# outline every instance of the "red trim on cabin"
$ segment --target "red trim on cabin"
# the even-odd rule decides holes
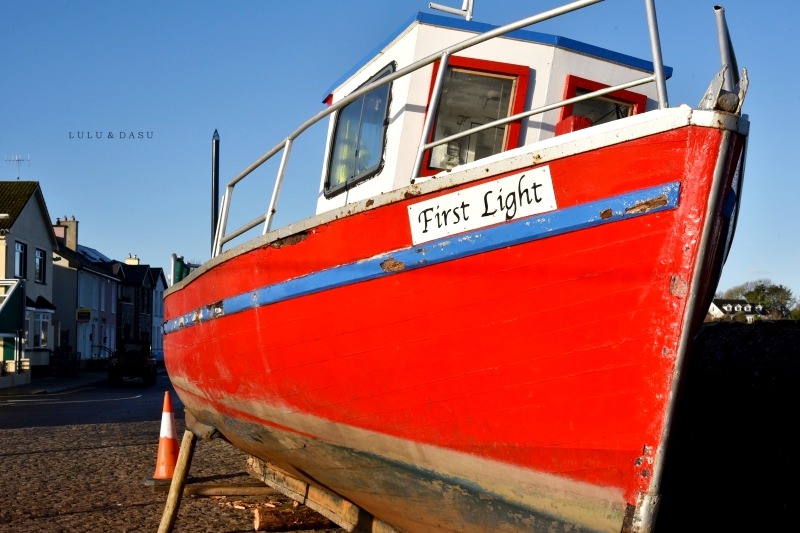
[[[562,106],[559,121],[556,125],[556,135],[559,135],[591,126],[591,122],[587,118],[573,115],[573,105]],[[587,79],[572,75],[567,75],[565,85],[564,100],[575,97],[578,89],[583,89],[592,92],[609,87],[609,85],[603,84]],[[625,90],[611,92],[607,97],[633,106],[633,115],[645,112],[647,99],[646,95]]]
[[[511,109],[511,115],[524,112],[527,97],[530,74],[530,70],[527,66],[466,57],[452,56],[448,61],[448,66],[491,74],[512,77],[516,80]],[[520,140],[521,126],[520,122],[514,122],[509,124],[506,146],[503,151],[521,146]],[[426,150],[423,165],[420,172],[421,176],[431,176],[443,170],[430,167],[431,150]],[[431,98],[441,61],[436,61],[433,66],[428,98],[427,109],[431,109]],[[437,125],[434,121],[429,141],[433,140],[433,136]]]

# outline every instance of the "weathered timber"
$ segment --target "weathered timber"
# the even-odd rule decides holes
[[[190,484],[186,485],[183,491],[183,496],[253,496],[274,494],[276,491],[272,488],[263,484],[254,485],[248,484],[227,485],[215,483],[216,484]]]
[[[290,531],[299,527],[310,530],[323,529],[335,527],[334,523],[305,506],[296,505],[293,509],[278,509],[277,508],[266,505],[257,507],[253,510],[254,516],[254,531]]]
[[[158,533],[171,533],[175,523],[180,505],[186,480],[196,444],[197,438],[191,431],[185,430],[170,488],[161,522],[159,526]]]

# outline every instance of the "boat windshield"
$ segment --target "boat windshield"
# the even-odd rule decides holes
[[[337,118],[325,192],[327,196],[332,195],[377,173],[381,167],[389,104],[390,84],[384,84],[358,98],[343,108]],[[390,65],[367,83],[371,83],[390,74],[394,69]]]

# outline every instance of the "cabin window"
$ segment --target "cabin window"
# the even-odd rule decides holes
[[[382,166],[389,106],[390,82],[373,90],[342,108],[337,116],[325,189],[326,196],[332,196],[356,183],[360,182],[373,176],[379,172]],[[394,66],[388,66],[367,83],[382,78],[394,71]]]
[[[458,57],[451,57],[443,81],[442,93],[433,129],[433,140],[442,139],[462,132],[521,112],[524,108],[528,88],[529,69],[523,66]],[[486,129],[432,148],[426,156],[428,173],[432,173],[495,154],[519,145],[520,127],[519,121]],[[432,80],[438,76],[439,62],[435,66]]]
[[[641,94],[623,90],[613,92],[607,95],[582,101],[563,107],[561,113],[561,118],[556,127],[556,135],[585,128],[593,125],[605,123],[636,114],[644,112],[646,107],[646,96]],[[586,79],[571,75],[567,77],[564,99],[567,99],[584,95],[608,87],[608,86]]]

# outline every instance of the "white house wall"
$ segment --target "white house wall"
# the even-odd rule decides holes
[[[106,357],[116,348],[116,298],[118,282],[105,276],[86,270],[80,270],[77,277],[78,307],[90,310],[90,318],[88,322],[78,323],[73,320],[76,328],[77,344],[75,348],[84,360],[94,357]]]
[[[65,258],[61,258],[53,265],[53,302],[57,303],[54,315],[54,335],[53,339],[57,347],[62,345],[61,330],[70,330],[69,336],[62,341],[73,349],[76,345],[76,333],[73,327],[75,323],[75,310],[77,306],[76,292],[77,282],[77,270],[69,265]]]

